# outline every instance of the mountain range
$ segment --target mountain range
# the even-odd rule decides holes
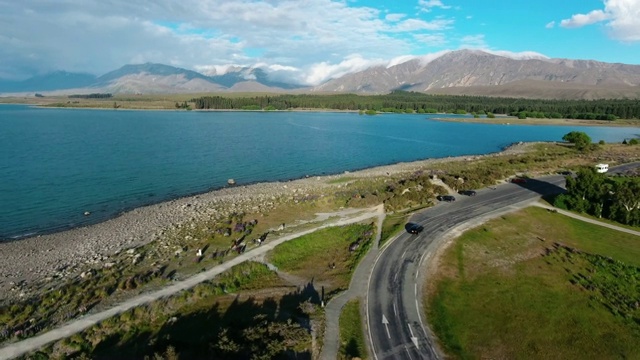
[[[246,92],[344,93],[377,94],[398,90],[445,94],[548,98],[581,98],[585,99],[602,98],[640,98],[640,65],[601,62],[589,60],[554,59],[533,57],[519,59],[477,50],[459,50],[449,52],[428,61],[423,58],[417,58],[392,66],[373,66],[363,71],[347,74],[313,87],[273,80],[267,70],[261,68],[233,67],[220,74],[207,75],[194,71],[161,64],[126,65],[121,68],[100,76],[59,71],[21,81],[0,81],[0,94],[39,92],[61,94],[101,92],[118,93],[159,93]]]

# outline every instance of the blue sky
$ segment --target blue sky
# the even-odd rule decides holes
[[[465,48],[479,49],[514,58],[541,57],[582,59],[640,64],[640,0],[398,0],[392,1],[366,0],[63,0],[52,2],[37,0],[0,0],[0,79],[19,79],[55,70],[101,74],[129,63],[157,62],[213,74],[222,74],[231,66],[260,66],[277,79],[312,85],[374,65],[391,65],[416,57],[429,60],[447,51]]]

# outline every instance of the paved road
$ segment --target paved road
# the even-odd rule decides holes
[[[476,197],[457,196],[457,202],[439,204],[414,216],[412,222],[420,223],[426,229],[419,235],[402,234],[384,249],[377,259],[369,281],[369,287],[367,295],[367,324],[371,348],[375,359],[436,359],[441,357],[433,337],[422,318],[419,293],[425,276],[419,272],[425,257],[430,257],[445,234],[462,226],[470,226],[481,223],[487,219],[525,207],[538,200],[541,195],[560,192],[564,183],[564,176],[550,176],[533,180],[529,180],[525,185],[504,184],[492,189],[479,190]]]
[[[543,195],[554,194],[563,190],[565,181],[563,176],[548,176],[530,180],[525,184],[504,184],[491,189],[483,189],[474,197],[457,196],[458,201],[450,204],[442,204],[422,212],[413,217],[412,222],[420,223],[426,229],[419,235],[402,234],[379,254],[369,281],[366,303],[366,318],[371,350],[375,359],[437,359],[442,357],[440,352],[436,347],[434,337],[423,321],[420,302],[420,284],[424,283],[425,274],[419,274],[424,261],[432,256],[447,234],[459,233],[464,229],[476,226],[487,220],[535,203]],[[638,167],[640,163],[632,163],[611,168],[609,174],[622,173]],[[617,230],[639,235],[637,231],[630,230],[606,224],[597,223]],[[597,222],[574,214],[559,210],[563,214],[590,222]]]
[[[379,206],[374,208],[364,209],[358,213],[351,213],[349,217],[345,217],[308,230],[281,237],[268,242],[222,264],[184,280],[175,283],[155,292],[142,294],[104,311],[83,317],[40,335],[7,345],[0,349],[0,359],[10,359],[39,349],[48,343],[68,337],[113,316],[133,308],[179,292],[192,287],[202,282],[212,279],[221,273],[243,262],[266,253],[282,243],[327,227],[344,225],[363,221],[380,215]]]

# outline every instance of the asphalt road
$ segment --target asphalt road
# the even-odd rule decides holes
[[[492,188],[479,190],[474,198],[457,194],[455,203],[441,203],[414,216],[410,221],[424,225],[424,231],[418,235],[402,234],[384,249],[376,261],[369,282],[367,297],[367,319],[370,343],[374,359],[437,359],[440,355],[436,348],[434,339],[422,318],[420,302],[420,295],[422,280],[420,269],[425,257],[436,247],[435,241],[442,238],[446,233],[460,225],[477,219],[510,211],[518,208],[517,204],[523,207],[536,200],[542,195],[557,193],[563,190],[565,179],[560,175],[528,180],[526,184],[505,184]]]

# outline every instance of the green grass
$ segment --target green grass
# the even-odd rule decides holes
[[[537,208],[530,208],[516,214],[505,216],[464,234],[444,254],[437,281],[429,285],[427,316],[445,351],[454,358],[468,359],[481,358],[537,359],[630,358],[640,358],[640,309],[636,307],[640,292],[640,238],[572,219]]]
[[[340,177],[333,179],[328,180],[327,183],[328,184],[340,184],[352,181],[358,179],[354,177],[344,176],[346,177]]]
[[[348,302],[343,308],[339,319],[340,335],[340,340],[339,359],[350,359],[354,358],[367,359],[367,354],[365,344],[364,331],[362,324],[362,320],[360,312],[360,302],[357,298]]]
[[[361,257],[365,255],[371,245],[375,235],[375,229],[373,223],[365,225],[357,224],[323,229],[277,246],[269,255],[269,261],[275,265],[279,270],[319,282],[330,282],[327,291],[331,293],[346,289],[349,284],[351,276]],[[359,241],[361,245],[354,251],[350,251],[350,245]]]
[[[307,300],[306,295],[284,285],[277,275],[263,264],[252,262],[245,262],[225,272],[214,280],[202,283],[193,288],[122,313],[69,338],[57,342],[43,350],[52,358],[75,357],[83,353],[93,358],[141,358],[166,351],[171,346],[186,358],[206,357],[211,358],[244,358],[248,353],[281,353],[287,349],[292,350],[304,357],[310,350],[311,336],[302,324],[307,324],[312,314],[307,311],[314,306],[306,306],[304,312],[301,305]],[[242,343],[243,347],[226,347],[227,341]]]
[[[408,215],[400,213],[401,214],[387,215],[385,218],[382,226],[380,242],[379,246],[381,247],[390,239],[399,233],[404,230],[404,226],[408,220]]]

